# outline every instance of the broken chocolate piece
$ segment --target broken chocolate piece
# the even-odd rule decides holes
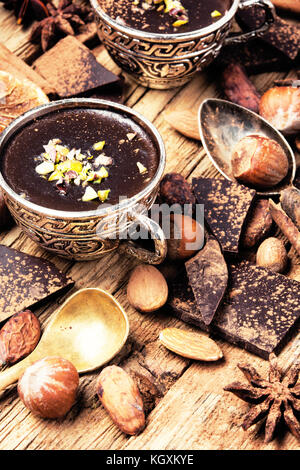
[[[0,322],[11,316],[21,311],[32,307],[43,300],[47,299],[55,293],[59,293],[68,288],[73,286],[74,282],[69,278],[52,263],[43,259],[0,245],[0,278],[1,282],[0,289]]]
[[[235,263],[229,264],[229,288],[226,294],[215,325],[215,329],[224,338],[232,343],[267,359],[269,353],[278,351],[283,345],[296,322],[300,316],[300,306],[299,287],[298,283],[270,270],[250,264],[247,260]]]
[[[204,205],[204,216],[213,234],[218,240],[224,252],[238,253],[241,234],[244,223],[255,196],[256,191],[234,182],[221,178],[193,178],[192,186],[198,203]]]
[[[209,327],[205,325],[197,308],[193,292],[187,281],[187,277],[181,274],[170,287],[170,296],[168,305],[173,314],[183,321],[197,326],[206,331],[217,334],[229,342],[266,359],[271,352],[277,352],[284,346],[300,316],[299,283],[284,276],[251,264],[247,261],[228,263],[229,279],[228,288],[223,301],[218,310],[214,319]]]
[[[228,275],[227,265],[222,254],[219,244],[213,237],[208,236],[205,247],[192,258],[185,263],[186,270],[188,275],[190,285],[193,291],[197,306],[205,324],[209,325],[213,319],[219,305],[223,297],[227,287]]]
[[[287,56],[290,60],[295,60],[299,53],[300,43],[299,26],[291,24],[281,18],[277,17],[267,32],[263,35],[262,40],[271,45]],[[242,29],[246,31],[250,31],[259,28],[262,23],[263,23],[265,14],[261,8],[253,6],[254,7],[250,8],[239,10],[235,18]]]
[[[185,268],[173,282],[169,284],[169,298],[168,302],[166,306],[173,314],[184,322],[195,325],[204,331],[210,331],[211,327],[205,324],[199,309],[197,308],[195,299],[191,286],[190,288],[188,277]]]
[[[215,73],[215,66],[220,65],[222,69],[228,64],[233,62],[238,63],[242,63],[248,74],[255,74],[274,71],[290,70],[294,63],[285,55],[272,46],[263,42],[262,40],[256,39],[244,44],[240,44],[237,46],[236,44],[225,46],[222,49],[220,54],[214,63],[214,75]]]
[[[102,66],[96,59],[92,52],[85,46],[72,36],[68,36],[61,40],[52,48],[35,61],[33,65],[35,70],[42,76],[55,88],[56,92],[61,98],[65,98],[74,96],[97,90],[97,94],[101,88],[120,83],[120,78]]]

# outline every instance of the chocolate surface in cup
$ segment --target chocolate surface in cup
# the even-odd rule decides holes
[[[232,0],[182,0],[180,4],[187,10],[189,19],[188,23],[177,27],[172,26],[176,20],[163,10],[157,11],[161,4],[154,5],[150,4],[145,0],[98,0],[99,4],[105,13],[121,24],[143,31],[162,34],[185,33],[197,30],[208,26],[221,19],[231,6]]]
[[[3,150],[1,157],[1,168],[4,179],[15,192],[28,200],[41,206],[57,210],[72,211],[87,211],[101,208],[104,204],[98,199],[83,202],[82,198],[86,190],[86,186],[76,185],[72,181],[67,184],[63,192],[57,188],[57,181],[49,181],[49,174],[42,176],[35,170],[41,160],[41,156],[45,151],[43,147],[52,139],[60,139],[62,144],[70,149],[81,149],[82,154],[89,153],[94,157],[90,159],[91,164],[101,153],[111,158],[113,162],[109,165],[101,164],[108,172],[108,177],[102,179],[99,184],[92,181],[88,183],[96,192],[111,189],[108,198],[104,203],[115,204],[119,202],[119,197],[125,197],[130,198],[144,189],[155,175],[159,162],[158,150],[155,143],[149,134],[137,123],[125,114],[107,110],[81,109],[76,108],[53,112],[36,119],[25,126],[10,139]],[[103,150],[95,151],[93,145],[100,141],[106,141]],[[141,168],[148,170],[141,173]]]

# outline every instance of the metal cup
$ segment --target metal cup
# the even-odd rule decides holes
[[[187,33],[161,34],[142,31],[122,25],[107,15],[99,5],[100,0],[90,0],[98,25],[98,35],[112,58],[130,77],[143,86],[158,89],[167,89],[180,86],[188,82],[195,74],[208,66],[218,55],[223,45],[234,43],[241,43],[264,34],[274,20],[275,10],[270,0],[233,0],[230,8],[224,16],[213,24],[207,27]],[[260,6],[265,12],[265,22],[258,28],[248,33],[230,36],[229,34],[235,14],[238,9],[245,9],[254,6]]]
[[[0,158],[3,158],[6,144],[23,127],[37,118],[59,110],[80,108],[93,109],[104,109],[124,114],[137,123],[149,134],[156,146],[159,158],[158,168],[153,178],[141,192],[115,205],[103,207],[90,211],[69,212],[42,207],[23,198],[10,187],[0,172],[0,184],[7,206],[18,225],[22,228],[27,235],[45,249],[57,255],[77,260],[92,260],[115,250],[120,249],[148,263],[159,264],[165,258],[167,250],[165,238],[163,232],[157,223],[147,217],[139,208],[150,209],[157,195],[160,181],[163,175],[166,161],[165,149],[161,136],[153,125],[139,113],[125,106],[105,100],[78,98],[57,101],[32,109],[13,121],[0,135]],[[143,228],[149,231],[155,246],[155,253],[140,247],[131,240],[120,240],[119,234],[131,229],[135,224],[139,224]]]

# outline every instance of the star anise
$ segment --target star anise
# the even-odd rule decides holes
[[[263,379],[255,369],[251,365],[245,364],[238,364],[239,369],[243,372],[249,383],[234,382],[223,389],[232,392],[244,401],[255,404],[246,415],[242,424],[243,429],[246,430],[254,424],[266,417],[265,430],[265,443],[269,442],[273,439],[276,428],[282,418],[292,434],[300,440],[300,424],[296,414],[300,412],[300,383],[297,385],[300,369],[300,361],[296,362],[288,371],[284,376],[278,365],[276,356],[272,353],[269,357],[269,376],[268,380]]]
[[[86,5],[79,5],[71,0],[60,0],[57,7],[51,2],[47,3],[46,5],[50,15],[49,17],[45,18],[41,21],[33,26],[30,38],[31,41],[36,43],[41,42],[42,49],[45,51],[51,47],[63,37],[69,35],[74,35],[79,32],[80,28],[94,19],[90,8]]]
[[[13,10],[15,15],[17,19],[18,24],[31,22],[35,19],[37,20],[41,20],[49,15],[48,9],[45,5],[46,1],[40,0],[0,0],[4,5],[5,8],[9,10]]]

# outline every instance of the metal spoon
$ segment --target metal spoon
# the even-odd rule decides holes
[[[265,196],[271,196],[278,195],[286,188],[292,185],[296,171],[296,163],[294,154],[290,146],[282,134],[264,119],[255,113],[243,107],[222,99],[207,99],[202,104],[199,110],[199,130],[202,143],[207,154],[218,171],[226,178],[232,181],[237,181],[233,175],[231,165],[231,158],[232,152],[235,146],[243,137],[253,134],[258,134],[272,139],[278,142],[286,153],[289,164],[289,170],[287,176],[277,185],[272,188],[258,189],[257,194]]]
[[[59,356],[71,361],[80,373],[95,370],[112,359],[121,349],[125,343],[129,332],[129,322],[125,311],[112,295],[100,289],[94,288],[87,288],[78,291],[68,298],[58,311],[53,315],[42,336],[35,350],[27,357],[0,374],[0,391],[17,381],[27,367],[36,361],[47,356]]]

